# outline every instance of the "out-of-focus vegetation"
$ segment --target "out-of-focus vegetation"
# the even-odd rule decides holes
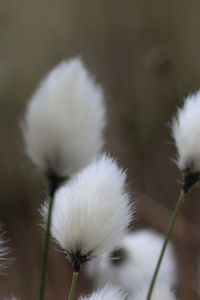
[[[0,291],[7,294],[13,291],[23,299],[36,300],[39,281],[39,267],[41,260],[41,241],[42,231],[37,225],[40,221],[37,210],[45,194],[40,178],[25,156],[19,128],[19,123],[27,101],[42,76],[61,60],[79,54],[96,78],[104,86],[107,97],[108,113],[107,141],[106,149],[119,159],[123,167],[128,168],[130,186],[138,202],[136,227],[149,226],[164,232],[179,189],[176,179],[180,177],[175,165],[170,160],[175,154],[169,133],[169,122],[179,101],[190,92],[200,86],[200,21],[199,17],[200,1],[161,1],[153,0],[107,1],[77,0],[19,1],[1,0],[0,5],[0,137],[1,141],[0,154],[0,214],[10,241],[10,246],[14,249],[12,255],[17,258],[7,277],[2,277],[0,284]],[[200,252],[200,215],[199,188],[192,193],[193,200],[186,203],[174,233],[174,239],[176,243],[180,273],[179,288],[182,299],[192,300],[199,299],[197,287],[198,264]],[[62,254],[55,251],[53,246],[50,259],[49,278],[47,299],[63,299],[70,279]],[[78,289],[85,292],[88,282],[83,277]]]

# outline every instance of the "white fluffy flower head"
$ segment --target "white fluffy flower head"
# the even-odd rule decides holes
[[[92,294],[89,296],[84,297],[80,297],[79,300],[124,300],[126,299],[126,295],[121,292],[118,288],[115,288],[107,284],[105,287]]]
[[[52,235],[58,243],[65,251],[69,260],[75,265],[75,263],[81,264],[94,257],[101,254],[105,251],[109,250],[118,244],[129,224],[131,217],[131,209],[129,201],[129,196],[126,190],[125,185],[126,175],[109,156],[103,155],[100,158],[94,161],[87,167],[79,173],[74,176],[68,183],[59,189],[56,194],[52,216],[52,225],[51,229]]]
[[[174,117],[172,124],[172,134],[177,148],[178,154],[177,164],[182,171],[191,173],[196,172],[200,172],[200,91],[199,91],[192,95],[191,95],[185,99],[183,107],[178,109],[176,117]]]
[[[161,249],[163,242],[163,236],[150,230],[139,230],[135,232],[127,234],[122,241],[118,250],[112,252],[106,253],[92,261],[89,265],[88,268],[89,275],[94,278],[98,287],[104,286],[106,282],[109,282],[115,286],[118,286],[130,294],[134,293],[134,291],[140,289],[145,284],[149,286]],[[167,248],[158,276],[158,281],[162,282],[166,282],[168,286],[172,286],[176,280],[176,267],[174,254],[171,244]]]
[[[103,139],[102,132],[105,126],[105,117],[104,96],[102,90],[94,81],[79,58],[75,58],[70,60],[62,62],[51,71],[44,79],[29,102],[24,118],[23,126],[22,126],[26,149],[29,156],[41,171],[45,173],[51,172],[61,177],[65,178],[84,167],[97,155],[101,149],[103,144]]]

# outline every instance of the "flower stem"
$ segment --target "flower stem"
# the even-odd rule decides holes
[[[181,192],[180,193],[175,207],[167,230],[162,248],[157,264],[153,275],[146,299],[149,300],[151,299],[152,294],[157,276],[166,248],[171,236],[172,231],[176,222],[176,220],[182,205],[184,203],[185,197],[185,193],[181,188]]]
[[[73,300],[74,295],[77,281],[79,273],[80,272],[73,272],[71,284],[70,289],[67,300]]]
[[[49,244],[50,237],[51,219],[53,203],[53,197],[50,197],[49,200],[49,206],[48,213],[47,224],[45,234],[44,246],[43,251],[42,270],[41,272],[40,285],[39,299],[42,300],[44,300],[45,296],[45,291],[47,275],[48,263]]]

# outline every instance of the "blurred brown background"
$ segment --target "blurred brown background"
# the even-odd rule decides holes
[[[107,96],[108,114],[107,141],[106,150],[111,152],[120,162],[123,167],[128,169],[130,186],[137,201],[137,219],[134,227],[150,227],[161,231],[165,230],[180,187],[176,180],[182,178],[171,158],[175,157],[175,151],[169,132],[169,122],[178,104],[184,96],[200,86],[200,2],[196,0],[185,1],[149,0],[127,0],[121,1],[101,0],[71,0],[21,1],[0,0],[0,137],[1,141],[0,154],[0,215],[9,239],[9,244],[13,250],[11,256],[17,258],[9,270],[9,275],[0,278],[0,295],[9,295],[12,291],[23,300],[37,300],[41,257],[42,231],[38,225],[40,221],[38,209],[45,195],[41,179],[25,155],[19,128],[19,122],[28,99],[43,75],[61,60],[79,54],[96,78],[104,87]],[[175,242],[180,276],[178,288],[182,300],[200,300],[200,277],[199,273],[200,241],[200,186],[191,193],[183,209],[175,230],[173,236]],[[70,273],[62,255],[52,247],[50,259],[47,300],[64,299],[70,279]],[[91,286],[83,274],[78,286],[80,292],[87,292]]]

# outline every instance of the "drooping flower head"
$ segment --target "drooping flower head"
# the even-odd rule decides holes
[[[24,118],[22,129],[27,153],[31,159],[43,174],[45,174],[49,181],[57,187],[62,179],[67,178],[84,167],[101,151],[103,143],[103,130],[105,126],[105,117],[104,96],[101,88],[95,82],[79,58],[75,58],[70,60],[62,62],[51,71],[43,80],[29,102]]]
[[[126,299],[126,295],[117,288],[115,286],[115,288],[107,284],[105,287],[98,291],[93,293],[89,296],[83,297],[83,296],[78,299],[80,300],[124,300]]]
[[[56,192],[55,197],[54,208],[52,214],[52,224],[51,231],[52,235],[60,246],[65,250],[68,259],[73,265],[75,270],[80,268],[80,265],[94,257],[103,253],[118,245],[120,239],[122,238],[131,218],[131,209],[129,201],[129,195],[126,189],[125,184],[126,175],[117,165],[113,159],[106,155],[102,155],[83,170],[77,174]],[[44,216],[47,216],[48,207],[43,209]]]
[[[183,107],[179,108],[176,115],[173,120],[172,125],[172,135],[174,139],[176,146],[178,154],[177,160],[177,164],[180,169],[184,174],[184,191],[186,192],[190,189],[192,185],[196,183],[200,178],[199,173],[200,175],[200,91],[197,92],[189,96],[185,99]]]
[[[113,251],[105,253],[104,255],[93,260],[88,266],[88,272],[91,278],[93,278],[98,288],[104,286],[106,282],[110,282],[112,285],[120,287],[130,295],[134,294],[135,291],[142,289],[143,285],[147,286],[147,291],[149,286],[156,263],[160,253],[163,242],[163,236],[150,230],[139,230],[132,233],[127,234],[121,242],[119,248]],[[176,280],[176,267],[174,253],[171,245],[168,245],[158,276],[158,282],[164,282],[170,287],[174,285]]]

